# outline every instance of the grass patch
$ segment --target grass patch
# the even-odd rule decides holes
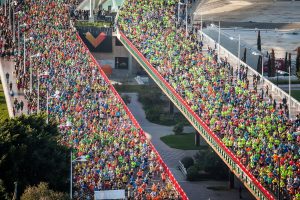
[[[0,120],[4,120],[9,118],[9,116],[6,103],[5,96],[3,91],[3,87],[1,83],[0,85]]]
[[[297,100],[300,101],[300,90],[291,90],[291,96]],[[284,91],[288,94],[290,92],[288,91]]]
[[[278,84],[280,85],[281,84],[289,84],[289,81],[287,80],[278,80]],[[300,84],[300,80],[291,80],[291,84]],[[268,80],[270,81],[274,84],[277,85],[277,79],[274,80],[273,78],[272,80]]]
[[[173,135],[169,135],[161,137],[160,139],[166,144],[170,147],[172,148],[184,150],[200,150],[209,148],[206,146],[195,146],[195,133],[183,133],[185,134]]]

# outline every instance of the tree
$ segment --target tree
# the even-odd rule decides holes
[[[244,50],[244,53],[242,61],[246,63],[247,49],[246,47]]]
[[[271,62],[271,58],[269,53],[268,58],[268,66],[267,64],[268,68],[268,77],[271,77],[271,72],[272,74],[271,70],[272,72]]]
[[[275,60],[275,56],[274,49],[272,49],[271,58],[271,77],[275,77],[276,71]]]
[[[182,159],[181,160],[182,163],[186,169],[189,168],[189,167],[194,165],[194,159],[192,157],[186,156],[188,157],[185,157]]]
[[[257,44],[257,48],[260,52],[261,50],[261,41],[260,30],[258,31]]]
[[[291,67],[292,66],[291,63],[291,53],[289,53],[288,66]]]
[[[41,181],[48,182],[50,187],[55,190],[64,191],[68,190],[69,160],[69,150],[64,146],[57,143],[59,135],[57,124],[51,122],[48,124],[45,123],[45,116],[41,115],[31,115],[29,116],[22,116],[15,118],[5,120],[0,122],[0,172],[1,170],[0,177],[3,181],[3,185],[7,193],[12,194],[14,190],[14,182],[18,181],[18,194],[21,194],[28,185],[34,185],[40,183]]]
[[[262,56],[259,56],[258,59],[257,68],[257,72],[261,73],[262,71]]]
[[[208,150],[201,150],[194,156],[196,165],[199,170],[203,170],[210,175],[211,178],[218,179],[227,179],[228,177],[228,168],[226,165],[218,155],[210,148],[206,149]]]
[[[191,166],[187,169],[187,177],[186,177],[188,181],[194,181],[198,180],[199,175],[197,166],[193,166],[195,165]]]
[[[7,193],[5,188],[3,184],[3,182],[0,178],[0,199],[5,199],[6,200],[11,199]]]
[[[48,184],[44,182],[42,182],[37,186],[33,186],[27,187],[21,197],[21,200],[38,200],[36,199],[43,200],[67,200],[69,199],[67,194],[65,193],[60,192],[56,192],[50,189],[49,188]]]
[[[184,124],[181,122],[178,123],[174,126],[173,131],[175,134],[175,135],[182,134],[184,128]]]
[[[298,47],[297,50],[296,63],[296,70],[298,74],[300,71],[300,47]]]
[[[288,70],[288,66],[289,68],[288,64],[289,66],[288,59],[288,52],[286,52],[285,56],[284,65],[287,72]]]

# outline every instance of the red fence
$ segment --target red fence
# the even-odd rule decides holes
[[[275,199],[275,197],[268,190],[264,188],[261,184],[252,174],[240,161],[232,152],[231,150],[227,148],[216,134],[203,122],[200,118],[190,107],[186,102],[169,84],[157,71],[140,52],[127,38],[124,34],[120,31],[121,36],[129,45],[142,59],[153,72],[166,86],[173,94],[185,107],[193,116],[197,121],[205,130],[207,132],[211,135],[217,143],[231,158],[244,172],[251,180],[257,187],[266,197],[267,198],[271,200]]]
[[[93,61],[93,62],[97,64],[99,72],[107,83],[108,83],[110,88],[115,95],[122,104],[124,109],[135,126],[140,130],[140,134],[146,135],[145,134],[141,127],[131,112],[126,105],[123,100],[115,89],[112,85],[108,78],[97,61],[88,49],[84,42],[82,40],[80,36],[76,33],[77,38],[80,43],[88,50],[89,54]],[[174,177],[172,173],[163,160],[151,142],[149,142],[150,146],[156,154],[158,159],[158,160],[163,167],[178,193],[180,194],[183,200],[188,200],[188,198],[184,191],[183,190]]]

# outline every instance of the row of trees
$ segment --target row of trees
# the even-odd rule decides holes
[[[45,116],[41,114],[39,115],[22,116],[2,121],[0,123],[0,199],[18,199],[27,187],[27,196],[21,199],[29,200],[28,194],[33,194],[40,189],[51,193],[55,198],[53,199],[64,199],[61,193],[56,193],[53,191],[67,192],[70,179],[68,179],[70,165],[69,160],[70,150],[57,142],[59,135],[57,124],[51,122],[47,124]],[[40,182],[44,182],[40,186],[31,188],[29,187],[40,184]],[[39,194],[43,194],[40,190]]]
[[[274,49],[273,48],[270,55],[267,51],[268,62],[267,64],[268,72],[268,76],[270,77],[274,77],[276,74],[276,61]],[[296,51],[297,51],[296,64],[296,73],[299,77],[300,75],[300,47],[298,47]],[[284,64],[286,71],[291,65],[291,53],[286,52],[285,57]],[[261,45],[261,39],[260,30],[258,31],[257,44],[257,50],[260,51],[262,50]],[[257,71],[261,73],[262,69],[262,58],[263,57],[259,56],[257,66]],[[244,51],[244,55],[245,57],[245,53]]]
[[[206,148],[208,149],[199,150],[199,152],[194,156],[194,160],[192,157],[184,157],[181,161],[184,166],[187,170],[187,180],[191,181],[195,181],[207,179],[224,180],[228,180],[229,170],[229,169],[219,156],[211,149],[211,147]]]

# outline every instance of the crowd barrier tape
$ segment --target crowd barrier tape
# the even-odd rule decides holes
[[[266,200],[264,199],[275,200],[274,194],[271,193],[261,185],[261,184],[243,164],[239,160],[233,153],[229,148],[227,148],[217,135],[210,129],[190,107],[186,102],[169,84],[149,62],[144,56],[128,39],[121,31],[117,29],[117,37],[137,60],[158,85],[165,93],[175,104],[182,112],[196,129],[210,145],[223,160],[228,166],[237,176],[244,184],[256,198]]]
[[[115,89],[97,61],[89,50],[86,45],[82,40],[77,31],[76,34],[78,40],[87,50],[89,54],[89,55],[95,64],[96,64],[101,75],[104,79],[109,85],[109,87],[121,103],[125,111],[128,115],[130,119],[139,131],[139,133],[145,136],[145,133],[131,112],[128,108],[123,100]],[[172,173],[165,163],[156,149],[153,144],[149,140],[149,145],[155,153],[158,161],[163,167],[169,178],[176,190],[181,196],[183,200],[188,200],[187,196],[177,181],[174,177]]]

